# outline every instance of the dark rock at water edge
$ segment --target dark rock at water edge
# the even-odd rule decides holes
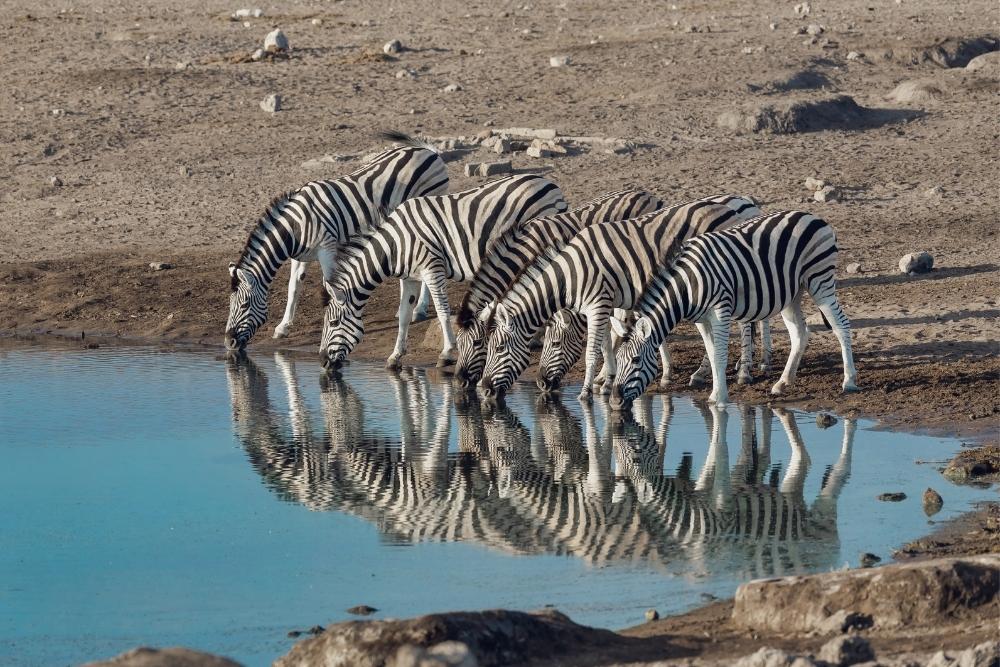
[[[876,565],[882,561],[881,557],[875,554],[868,552],[860,554],[859,561],[861,568],[869,568]]]
[[[816,425],[822,429],[826,429],[832,426],[837,423],[837,419],[832,415],[828,413],[821,413],[816,416]]]
[[[924,493],[922,499],[923,510],[927,516],[932,516],[940,511],[943,506],[943,499],[939,493],[932,488],[928,488]]]
[[[350,614],[356,615],[367,616],[377,612],[379,609],[366,605],[358,605],[345,610]]]
[[[877,500],[885,502],[899,502],[904,501],[907,497],[905,493],[901,492],[888,492],[880,494],[876,497]]]
[[[954,482],[996,481],[1000,476],[1000,446],[994,445],[989,445],[962,451],[950,461],[943,472],[945,477]]]

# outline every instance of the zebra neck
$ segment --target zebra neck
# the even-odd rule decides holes
[[[656,342],[662,342],[677,325],[689,315],[691,301],[686,284],[672,268],[666,272],[661,271],[647,287],[642,296],[636,310],[651,321]]]
[[[402,275],[392,260],[400,254],[392,242],[392,235],[376,233],[369,237],[363,246],[350,249],[350,254],[344,256],[333,277],[331,283],[347,292],[349,301],[360,306],[364,305],[378,286],[390,277]]]

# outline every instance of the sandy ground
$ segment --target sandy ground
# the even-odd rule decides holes
[[[142,6],[111,0],[70,3],[43,1],[2,12],[0,35],[9,57],[0,105],[0,333],[54,332],[100,342],[100,335],[221,344],[228,300],[226,264],[236,257],[251,225],[273,194],[359,167],[361,157],[380,147],[371,137],[378,129],[393,128],[430,137],[471,137],[487,126],[553,128],[561,134],[618,137],[637,144],[633,152],[619,156],[596,149],[544,160],[514,154],[515,169],[545,173],[560,184],[572,204],[623,186],[644,186],[672,203],[724,191],[752,194],[769,210],[803,208],[826,218],[838,230],[842,267],[860,262],[860,273],[841,271],[840,296],[852,321],[861,394],[839,395],[840,363],[831,333],[816,330],[788,404],[875,416],[891,426],[995,440],[998,423],[1000,229],[998,68],[946,70],[915,58],[941,39],[1000,34],[1000,16],[993,1],[941,3],[930,0],[813,2],[810,17],[797,18],[789,1],[631,2],[614,6],[587,2],[403,2],[384,5],[353,0],[261,4],[265,17],[231,21],[237,3],[179,1]],[[855,129],[786,134],[737,133],[716,124],[720,114],[759,105],[820,98],[833,93],[848,95],[894,121]],[[271,318],[249,349],[313,348],[319,339],[319,285],[313,268],[292,337],[280,343],[269,338],[284,306],[286,269],[273,290]],[[356,355],[384,359],[395,337],[396,286],[385,285],[367,309],[368,335]],[[238,63],[279,25],[294,48],[289,60]],[[411,330],[411,363],[433,363],[436,323],[422,323]],[[462,164],[496,157],[475,147],[448,156],[453,190],[482,182],[462,175]],[[899,103],[886,98],[900,81],[926,80],[939,90],[934,99]],[[802,69],[826,76],[825,90],[775,92],[773,84]],[[921,249],[935,255],[935,271],[923,276],[899,275],[899,256]],[[682,369],[692,369],[702,352],[691,327],[681,329],[675,349]],[[824,178],[842,190],[839,202],[817,203],[803,184],[806,177]],[[734,400],[765,401],[776,372],[751,387],[730,386]],[[257,104],[269,92],[283,95],[284,111],[267,115]],[[384,58],[380,45],[396,37],[407,50]],[[814,44],[796,30],[811,24],[825,26]],[[317,168],[302,163],[327,154],[346,158]],[[776,360],[783,361],[788,344],[778,323]],[[549,67],[552,55],[569,55],[569,66]],[[149,262],[170,262],[173,270],[151,271]]]

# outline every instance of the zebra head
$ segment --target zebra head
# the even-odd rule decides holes
[[[555,314],[545,331],[536,384],[540,390],[547,393],[558,391],[563,377],[579,358],[583,350],[586,339],[586,317],[565,309]]]
[[[463,318],[460,312],[456,337],[456,343],[458,354],[455,371],[455,378],[463,388],[473,388],[482,377],[487,355],[486,346],[489,330],[488,326],[495,306],[495,302],[491,302],[476,315]]]
[[[481,383],[485,396],[489,398],[501,398],[529,363],[529,347],[531,335],[522,320],[511,315],[502,303],[496,306],[487,343],[487,357],[483,377]]]
[[[351,300],[345,290],[324,281],[324,291],[323,295],[325,303],[321,341],[319,351],[320,364],[327,371],[337,371],[362,338],[364,330],[360,307]]]
[[[225,336],[225,347],[231,352],[242,352],[253,335],[264,323],[267,317],[267,287],[252,270],[240,267],[235,263],[230,263],[229,268],[231,288],[230,305]]]
[[[609,403],[611,408],[615,410],[628,409],[633,401],[640,396],[657,373],[658,367],[657,353],[660,342],[655,340],[652,322],[648,317],[643,316],[638,318],[629,332],[618,332],[625,335],[616,353],[617,369]]]

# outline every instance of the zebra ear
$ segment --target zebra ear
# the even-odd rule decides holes
[[[478,315],[478,319],[484,322],[488,321],[492,318],[497,302],[495,301],[491,301],[485,305]]]
[[[324,280],[323,285],[328,298],[325,302],[329,303],[329,299],[341,306],[345,304],[347,299],[347,294],[343,289],[339,288]]]
[[[643,339],[647,339],[652,333],[652,323],[648,317],[643,316],[636,319],[634,330],[636,335]]]
[[[627,336],[628,332],[628,328],[625,323],[616,317],[612,316],[610,319],[611,328],[618,337],[623,338]]]
[[[236,263],[234,262],[230,262],[229,265],[229,273],[230,277],[235,277],[236,273]]]
[[[566,313],[562,310],[555,312],[552,318],[553,322],[560,328],[567,328],[567,318]]]

